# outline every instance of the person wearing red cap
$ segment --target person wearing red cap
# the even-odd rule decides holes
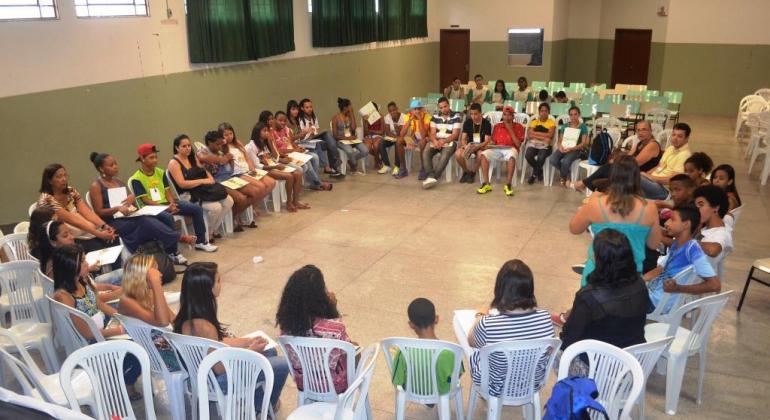
[[[502,113],[502,121],[494,126],[492,133],[492,143],[489,148],[480,153],[480,161],[482,181],[482,185],[476,192],[480,194],[485,194],[492,190],[489,177],[489,172],[490,162],[495,161],[501,161],[506,162],[507,172],[507,182],[504,186],[504,192],[506,196],[513,196],[512,181],[516,163],[521,145],[524,140],[525,134],[524,126],[514,121],[514,108],[510,106],[504,106]]]
[[[211,252],[217,251],[217,247],[209,243],[206,234],[206,227],[203,208],[187,200],[177,199],[169,185],[163,169],[158,167],[158,149],[152,144],[143,144],[137,147],[138,157],[135,161],[140,162],[140,167],[129,179],[129,183],[138,201],[144,205],[169,205],[168,209],[157,216],[169,224],[174,225],[173,215],[191,217],[196,237],[195,249]]]

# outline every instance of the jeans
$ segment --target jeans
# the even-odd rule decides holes
[[[302,167],[305,179],[310,183],[312,188],[316,188],[321,186],[322,182],[319,176],[319,165],[320,159],[318,154],[310,152],[307,153],[313,157],[304,165]]]
[[[327,156],[326,163],[335,169],[338,169],[341,161],[340,160],[337,142],[330,133],[327,131],[321,135],[320,139],[323,140],[323,144],[325,148]],[[316,142],[317,146],[321,144]],[[321,153],[319,153],[320,158]]]
[[[273,371],[274,378],[272,391],[270,397],[270,402],[273,407],[278,402],[283,387],[289,373],[289,366],[285,358],[277,355],[276,349],[265,350],[263,354],[269,361]],[[223,373],[215,376],[223,394],[227,394],[227,375]],[[264,393],[263,388],[258,387],[255,392],[255,407],[259,413]],[[264,381],[264,374],[260,373],[257,381]]]
[[[528,147],[525,152],[525,158],[528,163],[533,169],[533,175],[539,177],[537,178],[542,178],[543,174],[543,167],[545,163],[546,159],[551,153],[552,149],[550,147],[543,149],[539,149],[532,147]]]
[[[93,279],[95,283],[100,284],[110,284],[118,286],[122,285],[123,272],[123,268],[114,270],[97,276]]]
[[[424,148],[422,155],[422,162],[427,175],[430,178],[438,179],[445,169],[449,161],[453,157],[456,147],[456,142],[453,142],[450,147],[434,148],[429,144]],[[433,155],[440,154],[439,159],[435,169],[433,165]]]
[[[339,143],[338,148],[346,154],[350,165],[357,165],[358,160],[365,159],[369,153],[369,151],[366,145],[362,143],[354,144],[351,145],[347,144]]]
[[[198,205],[185,200],[177,200],[177,206],[179,211],[175,214],[181,216],[188,216],[192,218],[195,234],[197,238],[196,243],[206,243],[206,228],[204,218],[204,212],[202,207]],[[173,215],[167,211],[160,213],[157,217],[169,226],[174,226]]]
[[[580,150],[575,150],[567,153],[563,153],[558,149],[553,151],[552,155],[549,160],[550,164],[556,168],[558,168],[560,172],[560,178],[563,180],[569,179],[571,166],[574,161],[580,158],[581,152]]]
[[[395,146],[396,142],[391,142],[384,139],[380,142],[379,150],[383,164],[390,167],[390,162],[388,154],[388,148]],[[398,153],[394,153],[395,161],[395,166],[398,167],[400,166],[400,161]]]
[[[660,184],[647,178],[643,176],[641,178],[641,187],[645,198],[653,200],[663,200],[667,198],[669,194],[668,190]]]

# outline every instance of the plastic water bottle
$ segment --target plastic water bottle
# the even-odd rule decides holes
[[[264,259],[260,256],[254,256],[252,259],[252,260],[254,264],[258,264],[262,262],[263,260]]]

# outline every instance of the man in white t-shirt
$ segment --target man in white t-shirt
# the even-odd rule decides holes
[[[476,103],[481,104],[485,102],[491,102],[491,93],[488,87],[485,83],[483,76],[480,73],[474,76],[475,87],[469,90],[467,100],[468,106],[472,103]]]
[[[722,278],[724,258],[731,253],[733,246],[732,231],[724,225],[723,219],[727,211],[729,204],[726,193],[719,187],[712,185],[705,185],[696,189],[693,194],[695,205],[699,208],[701,218],[700,245],[717,274]]]
[[[391,101],[387,106],[388,113],[384,117],[384,132],[383,141],[380,142],[380,153],[383,164],[382,168],[377,173],[384,174],[390,170],[390,160],[388,154],[388,148],[396,145],[396,141],[404,125],[405,117],[399,110],[395,102]],[[401,158],[396,151],[394,155],[395,164],[392,171],[393,177],[399,174],[401,163]]]

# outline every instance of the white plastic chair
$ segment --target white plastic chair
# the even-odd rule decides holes
[[[58,405],[46,402],[36,398],[25,395],[18,394],[5,388],[0,387],[0,401],[6,404],[10,404],[17,407],[24,408],[28,408],[48,415],[52,418],[72,420],[92,420],[94,418]]]
[[[214,381],[218,411],[223,419],[255,420],[257,411],[261,420],[267,420],[270,406],[270,397],[273,386],[274,376],[270,363],[265,356],[251,350],[239,348],[224,347],[214,351],[202,359],[198,368],[196,380],[197,384],[199,415],[199,420],[209,420],[209,396],[208,385],[213,372],[214,366],[221,363],[228,379],[226,393],[220,388],[218,383]],[[263,387],[263,396],[259,410],[255,403],[255,392],[258,387]],[[258,380],[260,374],[264,374],[264,382]]]
[[[767,111],[769,107],[768,102],[760,96],[756,95],[750,95],[743,98],[740,103],[736,119],[735,133],[734,136],[737,140],[741,129],[748,119],[748,115],[752,113],[757,113]]]
[[[296,409],[288,416],[288,420],[367,420],[372,418],[368,410],[368,393],[379,350],[379,346],[375,343],[366,348],[363,352],[359,363],[361,367],[345,392],[339,396],[337,403],[323,402],[317,402],[301,406]]]
[[[94,341],[101,342],[105,341],[100,329],[92,318],[80,311],[76,309],[57,301],[50,297],[46,297],[50,304],[54,327],[56,334],[60,339],[67,353],[71,353],[90,344],[80,333],[77,329],[72,318],[74,317],[80,320],[86,325],[93,337]]]
[[[94,399],[96,403],[93,413],[98,419],[110,419],[117,416],[125,420],[136,419],[123,376],[123,361],[129,353],[138,359],[142,373],[149,372],[149,359],[145,351],[137,344],[127,340],[115,340],[111,341],[93,344],[75,351],[63,363],[60,374],[62,386],[66,397],[74,411],[80,411],[79,401],[71,382],[74,373],[80,374],[80,369],[85,373],[94,390]],[[150,375],[142,374],[140,378],[144,397],[145,419],[155,420],[155,414],[152,395]]]
[[[521,406],[525,418],[534,420],[542,418],[539,392],[545,385],[557,352],[561,345],[561,340],[553,338],[520,340],[501,342],[482,347],[479,351],[480,362],[479,369],[481,380],[480,385],[473,382],[470,390],[467,419],[472,420],[475,409],[476,398],[480,397],[487,401],[487,419],[500,419],[503,406]],[[504,356],[506,373],[499,396],[493,396],[490,392],[490,378],[492,357],[499,358]]]
[[[13,231],[14,234],[27,234],[29,230],[30,225],[28,221],[22,221],[15,225]]]
[[[4,252],[9,261],[32,260],[36,260],[30,255],[27,243],[27,233],[13,233],[0,238],[0,247]]]
[[[768,177],[770,174],[770,141],[766,134],[756,137],[756,141],[753,145],[750,141],[750,145],[752,150],[748,171],[749,176],[759,155],[764,155],[764,165],[759,179],[762,186],[766,185]],[[752,136],[752,141],[755,137],[756,136]]]
[[[165,174],[167,184],[171,189],[173,193],[178,199],[183,199],[178,192],[170,174],[167,170]],[[228,213],[230,220],[230,226],[232,226],[232,212],[226,212],[225,216],[221,225],[220,224],[220,229],[223,234],[227,234],[227,225]],[[208,214],[205,208],[203,208],[204,214],[204,223],[206,227],[206,235],[209,236],[210,234],[208,223]],[[232,232],[232,229],[229,231]]]
[[[28,211],[28,216],[31,216],[34,211],[37,207],[37,202],[34,202],[29,206]]]
[[[0,349],[0,357],[5,363],[20,385],[24,394],[46,402],[70,408],[60,382],[60,377],[58,373],[47,375],[43,373],[24,347],[13,335],[10,331],[0,328],[0,337],[12,344],[11,353],[20,354],[21,360],[11,355],[8,351]],[[81,405],[87,405],[93,409],[96,405],[93,400],[92,389],[84,372],[77,372],[71,382],[76,395]]]
[[[461,419],[463,415],[462,386],[460,380],[460,371],[464,354],[463,350],[459,345],[445,341],[437,340],[427,340],[411,338],[394,337],[382,340],[380,344],[388,367],[388,372],[394,372],[395,354],[390,351],[395,348],[402,356],[406,371],[406,381],[404,385],[395,386],[396,394],[396,418],[400,420],[404,419],[407,402],[414,402],[422,404],[436,404],[439,408],[439,418],[443,420],[451,420],[450,401],[454,398],[456,416]],[[446,378],[437,379],[436,365],[441,352],[448,352],[454,355],[454,365],[450,379],[449,392],[443,395],[439,395],[438,381]]]
[[[665,410],[668,415],[676,415],[677,407],[687,360],[692,355],[699,354],[699,374],[696,398],[696,403],[700,405],[702,398],[703,378],[705,374],[706,353],[711,327],[733,291],[732,290],[718,294],[698,299],[681,307],[671,315],[668,323],[654,323],[645,325],[645,337],[648,342],[657,340],[663,337],[675,337],[669,349],[661,354],[661,358],[666,359],[667,363],[666,376],[666,399]],[[691,316],[691,329],[686,329],[680,325],[685,316]],[[658,371],[662,371],[663,363],[658,363]]]
[[[770,88],[760,88],[753,94],[759,96],[760,96],[764,99],[770,103]]]
[[[668,145],[673,129],[665,129],[654,136],[655,140],[657,140],[660,146],[661,150],[665,150]]]
[[[640,362],[644,376],[645,386],[643,386],[641,394],[638,400],[639,410],[639,419],[644,420],[645,392],[646,382],[653,369],[656,365],[662,353],[667,350],[674,339],[673,337],[665,337],[658,340],[627,347],[623,349],[633,355]]]
[[[225,344],[215,341],[203,338],[163,331],[163,335],[176,351],[184,363],[183,367],[186,371],[189,378],[190,378],[192,418],[197,418],[198,414],[199,395],[197,378],[200,364],[210,351],[227,347]],[[215,379],[214,374],[209,374],[209,385],[207,389],[209,397],[209,401],[217,401]]]
[[[669,319],[678,308],[682,306],[687,295],[682,293],[670,293],[664,292],[659,302],[656,306],[653,312],[647,314],[647,319],[652,321],[661,322],[669,322]],[[695,284],[699,277],[695,274],[692,264],[678,273],[673,279],[680,285],[690,285]]]
[[[302,406],[311,400],[321,402],[336,402],[339,396],[335,390],[332,373],[329,363],[333,350],[343,351],[346,365],[347,383],[351,384],[355,376],[355,348],[351,343],[339,340],[308,337],[280,336],[278,342],[289,364],[291,376],[298,387],[298,406]],[[299,363],[302,373],[302,377],[298,379],[292,360],[292,354]],[[300,385],[303,390],[299,390]]]
[[[624,350],[604,342],[593,340],[583,340],[575,343],[564,350],[559,364],[558,381],[568,377],[571,362],[582,354],[586,354],[588,361],[588,378],[595,380],[599,394],[596,400],[605,408],[610,420],[630,420],[633,406],[640,396],[645,382],[642,367],[635,357]]]
[[[666,122],[670,119],[672,114],[670,110],[663,108],[655,108],[648,111],[645,116],[645,120],[649,121],[651,124],[658,124],[661,128],[665,128]]]
[[[31,287],[32,297],[38,306],[38,313],[42,322],[51,322],[50,311],[45,301],[44,296],[53,290],[52,288],[44,288],[45,284],[41,281],[41,274],[39,270],[39,264],[35,259],[29,260],[18,260],[12,261],[14,265],[8,267],[14,267],[13,269],[18,272],[18,275],[25,276],[32,278],[32,283]],[[11,313],[10,293],[5,293],[3,288],[0,294],[0,323],[5,324],[5,318]]]
[[[493,127],[502,120],[502,111],[490,111],[483,115],[483,117],[489,121]]]
[[[753,155],[754,151],[758,146],[762,139],[766,139],[769,131],[770,131],[770,111],[763,112],[749,114],[746,125],[750,130],[750,134],[744,157],[746,159]]]
[[[132,340],[143,347],[148,355],[150,363],[150,369],[152,373],[159,376],[163,379],[168,396],[172,419],[177,420],[182,420],[186,418],[185,413],[185,381],[188,377],[186,372],[182,370],[171,372],[168,368],[157,347],[153,339],[152,334],[153,330],[161,332],[163,329],[146,323],[138,319],[115,313],[114,317],[119,320]],[[181,370],[182,365],[174,350],[174,358]]]
[[[34,287],[38,269],[38,263],[31,261],[16,261],[0,265],[0,285],[3,295],[8,297],[11,323],[8,329],[27,348],[34,348],[40,353],[45,363],[47,371],[51,373],[59,371],[59,364],[52,340],[52,327],[50,323],[45,322],[46,317],[41,314],[41,305],[35,300]],[[39,292],[42,296],[42,288],[38,285]]]

